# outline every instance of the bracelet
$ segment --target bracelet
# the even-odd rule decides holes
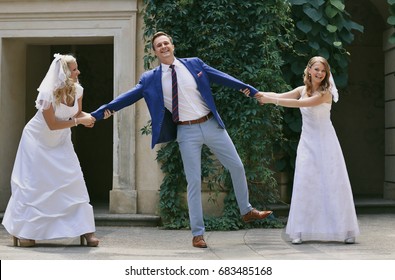
[[[77,119],[78,118],[74,118],[75,127],[76,126],[78,126]]]

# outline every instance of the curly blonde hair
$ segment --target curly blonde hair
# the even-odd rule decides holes
[[[74,56],[70,55],[61,55],[60,63],[66,76],[65,85],[64,87],[56,89],[54,93],[55,103],[57,107],[60,103],[71,104],[73,103],[76,95],[76,89],[75,82],[71,77],[70,79],[71,73],[71,72],[69,68],[69,64],[72,63],[76,63],[76,59]]]
[[[330,84],[329,79],[331,74],[330,69],[330,67],[328,61],[324,58],[320,56],[315,56],[310,59],[304,71],[303,78],[304,83],[306,87],[306,91],[308,96],[310,96],[313,94],[312,90],[312,86],[311,77],[308,71],[316,62],[319,62],[324,66],[326,74],[324,80],[322,81],[318,90],[321,95],[322,95],[326,94],[330,92]]]

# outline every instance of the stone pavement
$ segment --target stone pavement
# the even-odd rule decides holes
[[[361,233],[354,244],[348,245],[337,242],[306,242],[300,245],[293,245],[284,237],[284,229],[253,229],[225,232],[206,232],[205,239],[208,245],[207,249],[194,248],[191,244],[191,232],[187,230],[166,230],[156,227],[126,226],[97,226],[96,236],[100,239],[100,247],[92,248],[79,246],[79,238],[75,238],[52,241],[38,241],[36,247],[28,248],[13,247],[11,236],[7,233],[1,224],[0,229],[0,260],[7,260],[395,260],[395,213],[386,214],[362,214],[358,215]]]

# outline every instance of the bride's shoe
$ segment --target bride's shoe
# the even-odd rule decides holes
[[[302,244],[302,242],[301,238],[296,238],[292,240],[292,244],[299,245],[297,244]]]
[[[355,242],[355,237],[348,237],[350,238],[346,238],[344,241],[345,244],[354,244]]]
[[[85,234],[80,236],[80,241],[81,245],[85,245],[85,239],[87,243],[87,246],[91,247],[95,247],[98,246],[99,242],[99,240],[95,237],[94,233],[87,233]]]
[[[14,236],[13,237],[13,245],[17,247],[19,242],[19,246],[22,247],[31,247],[35,246],[35,240],[27,239],[20,239]]]

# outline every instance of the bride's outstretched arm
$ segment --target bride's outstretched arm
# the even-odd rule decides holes
[[[261,105],[270,103],[279,106],[288,107],[293,108],[308,107],[316,106],[323,103],[330,103],[332,98],[332,94],[326,94],[322,95],[318,94],[308,97],[302,99],[286,98],[279,98],[281,95],[262,93],[259,98],[258,100]]]

